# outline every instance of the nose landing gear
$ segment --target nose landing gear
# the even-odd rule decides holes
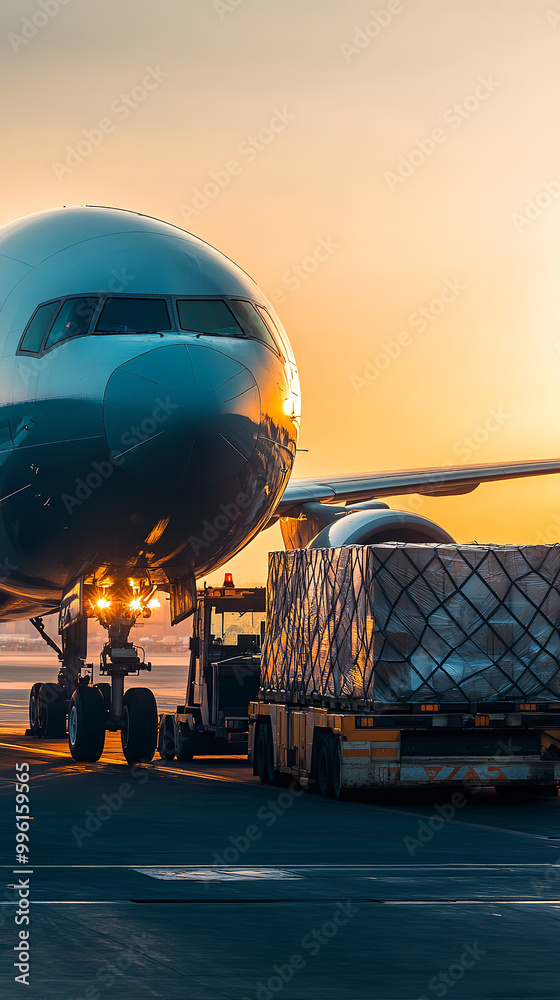
[[[123,753],[128,763],[148,762],[153,758],[158,740],[158,716],[156,700],[149,688],[134,688],[124,691],[124,678],[130,674],[139,674],[140,670],[151,670],[151,663],[146,663],[129,639],[130,632],[140,614],[147,618],[158,603],[153,597],[156,588],[148,582],[140,583],[132,587],[132,597],[128,590],[134,581],[115,589],[117,596],[108,598],[108,588],[100,592],[91,585],[88,589],[90,612],[109,633],[101,654],[99,672],[111,681],[94,684],[92,675],[84,673],[87,644],[87,619],[85,611],[62,628],[62,649],[46,634],[41,618],[31,620],[44,640],[57,652],[61,665],[57,684],[34,684],[31,690],[29,710],[31,735],[42,737],[63,737],[66,731],[66,711],[68,715],[68,738],[70,751],[75,761],[90,762],[98,761],[103,752],[106,731],[120,732]],[[80,592],[80,607],[84,608],[82,588]]]
[[[139,657],[137,648],[127,640],[132,623],[113,622],[108,624],[109,640],[104,646],[101,654],[100,673],[111,678],[110,701],[107,715],[106,728],[111,731],[120,731],[123,752],[128,764],[152,760],[156,748],[158,735],[158,716],[156,699],[149,688],[132,688],[124,693],[124,679],[129,673],[138,674],[142,669],[151,670],[151,663],[146,663]],[[109,688],[109,684],[102,684],[102,688]]]

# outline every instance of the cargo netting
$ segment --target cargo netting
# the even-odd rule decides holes
[[[261,685],[265,695],[280,691],[300,702],[318,698],[382,703],[467,703],[479,701],[560,701],[560,546],[506,546],[387,543],[375,545],[271,553],[269,565],[268,592],[268,623],[261,668]]]

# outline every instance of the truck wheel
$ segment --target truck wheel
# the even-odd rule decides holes
[[[341,777],[342,763],[342,751],[340,739],[335,739],[329,741],[330,745],[332,776],[332,786],[333,798],[340,799],[342,795]]]
[[[341,795],[341,752],[340,741],[331,737],[324,737],[320,746],[317,769],[317,778],[319,790],[323,797],[339,799]]]
[[[103,751],[105,735],[105,711],[102,695],[96,688],[81,685],[74,692],[70,701],[68,720],[68,735],[70,751],[74,760],[82,762],[93,762],[99,759]]]
[[[272,736],[270,725],[261,724],[258,729],[256,751],[256,757],[257,773],[262,784],[269,785],[274,785],[276,782],[276,773],[274,767]]]
[[[140,762],[149,763],[153,758],[157,744],[158,732],[158,716],[156,700],[151,690],[146,688],[131,688],[124,693],[121,738],[121,742],[124,755],[129,764]]]
[[[175,757],[174,720],[172,715],[162,715],[159,726],[158,737],[158,751],[162,760],[173,760]]]
[[[41,684],[37,697],[37,735],[44,738],[64,738],[66,734],[66,715],[65,690],[61,685],[54,683]]]
[[[39,691],[42,685],[41,683],[34,683],[30,691],[29,710],[29,715],[30,731],[33,736],[39,736],[38,723],[38,697]]]
[[[175,754],[178,761],[185,762],[189,762],[193,760],[194,754],[194,740],[190,729],[186,723],[179,722],[175,725],[174,736]]]
[[[332,798],[332,779],[331,756],[329,749],[329,740],[323,739],[320,746],[317,769],[317,777],[320,794],[324,797]]]

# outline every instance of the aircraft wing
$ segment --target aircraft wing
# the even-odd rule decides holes
[[[297,516],[302,504],[320,501],[328,503],[361,502],[378,498],[413,493],[429,496],[443,496],[458,495],[471,492],[481,483],[560,473],[560,460],[549,460],[466,466],[462,466],[353,475],[295,479],[291,479],[275,512],[276,517]]]

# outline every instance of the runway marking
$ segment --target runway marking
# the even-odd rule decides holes
[[[135,904],[133,900],[74,900],[70,901],[66,900],[30,900],[30,905],[119,905]],[[0,902],[0,906],[19,906],[19,900]]]
[[[170,905],[199,905],[205,903],[211,905],[239,905],[249,903],[282,905],[296,902],[309,904],[334,903],[340,902],[340,897],[313,897],[305,898],[295,897],[207,898],[209,897],[157,899],[85,900],[30,900],[31,906],[44,905],[73,906],[90,905],[94,906],[147,905],[165,904]],[[343,897],[361,904],[411,906],[453,906],[462,905],[495,906],[540,906],[560,908],[560,899],[549,900],[473,899],[433,899],[399,900],[371,897],[347,896]],[[0,906],[20,906],[19,900],[0,902]]]
[[[187,880],[200,881],[215,881],[273,880],[290,879],[302,879],[306,877],[284,869],[268,868],[240,868],[234,869],[212,868],[201,868],[193,870],[189,868],[150,868],[132,868],[131,870],[160,880],[175,881]]]
[[[536,900],[520,899],[516,900],[506,899],[458,899],[452,900],[438,899],[436,900],[378,900],[388,905],[498,905],[515,905],[526,906],[543,905],[556,907],[560,906],[560,899],[544,900]],[[376,900],[365,900],[372,902]]]
[[[547,869],[560,868],[560,864],[542,862],[536,863],[497,863],[477,864],[471,863],[443,865],[427,864],[423,865],[403,864],[344,865],[340,864],[305,865],[282,865],[283,869],[322,871],[396,871],[405,870],[426,871],[508,871],[514,869],[543,868]],[[49,865],[35,864],[34,869],[77,870],[106,870],[115,869],[138,870],[129,864],[71,865]],[[186,866],[178,863],[167,867],[175,867],[187,870],[199,870],[203,865]],[[0,869],[12,870],[14,865],[0,864]],[[214,868],[228,871],[230,866],[213,866]],[[250,869],[254,866],[236,866],[236,870],[241,870],[245,867]]]

